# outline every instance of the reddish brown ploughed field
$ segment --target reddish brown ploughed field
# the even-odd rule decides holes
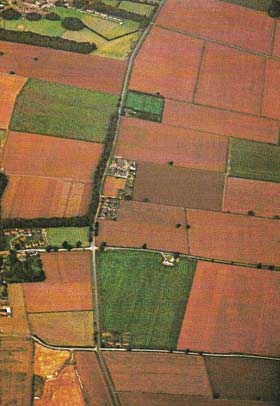
[[[228,138],[190,129],[177,128],[165,125],[132,118],[123,118],[121,122],[120,134],[118,138],[115,154],[132,160],[165,164],[171,161],[176,165],[187,168],[202,169],[220,172],[224,172],[227,159]]]
[[[19,76],[12,76],[5,74],[0,74],[0,129],[7,129],[9,125],[10,119],[12,115],[14,104],[17,96],[27,79]]]
[[[194,356],[162,354],[122,353],[104,352],[104,357],[117,392],[136,392],[181,395],[198,396],[208,398],[212,398],[212,392],[206,369],[205,363],[203,358],[199,356]]]
[[[188,397],[190,396],[160,394],[127,392],[125,393],[121,393],[119,396],[122,406],[141,406],[145,405],[154,406],[279,406],[279,403],[275,402],[268,402],[236,400],[210,399],[196,399]]]
[[[119,190],[123,190],[125,189],[126,179],[122,178],[118,178],[111,176],[107,176],[105,181],[102,194],[105,196],[110,197],[117,197],[118,193]]]
[[[203,48],[203,41],[189,37],[167,30],[156,27],[153,27],[144,44],[140,50],[135,62],[130,83],[130,89],[137,90],[149,93],[159,93],[165,97],[191,101],[193,95]]]
[[[147,244],[147,248],[175,252],[187,253],[188,249],[187,244],[185,213],[183,208],[162,206],[149,203],[143,203],[131,201],[122,201],[121,206],[118,212],[118,221],[99,220],[99,234],[97,239],[98,243],[105,241],[108,245],[124,247],[135,247],[141,248],[143,244]],[[175,227],[180,223],[181,227]]]
[[[275,119],[280,119],[280,93],[279,89],[280,73],[280,60],[267,60],[266,65],[266,71],[264,91],[263,97],[262,112],[263,115]]]
[[[1,57],[0,72],[7,73],[12,71],[21,76],[31,77],[93,90],[111,93],[115,94],[119,94],[121,90],[126,67],[126,63],[116,60],[94,56],[75,54],[68,52],[39,47],[0,41],[0,51],[4,53]]]
[[[38,282],[35,287],[33,283],[24,283],[24,293],[26,302],[27,312],[31,313],[36,312],[50,312],[71,311],[92,310],[93,306],[92,299],[92,288],[90,284],[77,282],[73,283],[66,283],[62,285],[58,283]]]
[[[246,214],[250,211],[253,210],[256,215],[261,216],[272,217],[276,215],[280,215],[280,184],[278,183],[265,182],[239,178],[232,178],[230,177],[226,179],[226,183],[223,200],[223,211],[228,212]]]
[[[178,349],[189,349],[197,351],[216,352],[232,352],[279,356],[280,346],[279,340],[280,294],[280,273],[220,264],[215,264],[199,262],[197,267],[193,285],[181,331],[178,342]]]
[[[280,363],[276,360],[250,358],[222,357],[212,357],[206,356],[205,361],[213,391],[219,394],[220,398],[229,399],[249,399],[254,400],[258,398],[267,401],[280,401],[280,382],[279,378],[280,372]]]
[[[133,199],[139,201],[148,201],[152,203],[176,206],[214,210],[221,210],[224,184],[224,175],[217,172],[183,168],[166,165],[161,165],[150,163],[138,163],[137,168],[136,180],[134,188]]]
[[[202,37],[238,46],[242,48],[263,53],[270,55],[272,50],[274,21],[264,13],[261,13],[252,9],[232,5],[222,1],[210,0],[168,0],[163,7],[157,20],[157,23],[163,26],[198,35]]]
[[[165,100],[165,105],[163,117],[163,124],[204,131],[216,134],[252,140],[262,142],[278,144],[278,136],[279,126],[277,121],[261,117],[257,117],[240,113],[222,110],[211,107],[202,106],[170,100]]]
[[[262,106],[262,99],[265,65],[265,59],[261,57],[241,51],[211,43],[207,43],[204,51],[197,89],[195,96],[195,103],[246,113],[249,113],[257,115],[261,114]]]
[[[280,254],[279,223],[275,220],[239,215],[187,209],[187,222],[190,226],[188,233],[191,254],[209,258],[224,259],[232,261],[239,261],[254,264],[261,263],[269,265],[280,265]]]
[[[46,283],[70,283],[79,282],[91,284],[91,253],[88,251],[73,251],[70,252],[42,253],[40,256],[43,264],[43,268],[45,272],[46,276]]]
[[[91,183],[75,182],[51,178],[47,178],[31,176],[17,176],[13,175],[9,177],[9,184],[3,196],[2,203],[2,212],[3,218],[15,218],[19,217],[24,218],[55,217],[67,217],[85,215],[90,201],[92,187]]]
[[[45,136],[34,134],[14,132],[10,132],[7,141],[2,166],[7,174],[41,176],[60,178],[65,178],[73,180],[90,182],[97,165],[104,145],[95,143]]]
[[[77,365],[77,370],[83,385],[84,395],[88,405],[95,406],[112,406],[109,393],[103,377],[95,354],[93,353],[79,352],[75,352],[75,358]]]

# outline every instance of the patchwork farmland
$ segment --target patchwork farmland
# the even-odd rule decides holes
[[[16,401],[22,405],[121,406],[277,406],[279,402],[279,265],[279,120],[280,116],[279,89],[280,73],[279,22],[264,5],[266,0],[241,0],[224,1],[220,0],[74,1],[45,5],[35,3],[33,13],[24,0],[0,10],[0,36],[13,29],[10,40],[35,39],[38,32],[46,37],[41,47],[0,40],[0,152],[1,168],[0,185],[1,207],[0,235],[1,261],[10,248],[15,249],[19,272],[26,269],[25,254],[36,255],[35,235],[41,237],[40,256],[46,279],[40,282],[6,285],[0,269],[0,347],[6,349],[0,357],[4,367],[1,374],[0,395],[4,394],[4,406]],[[45,47],[47,35],[50,43],[68,44],[71,39],[80,50],[85,40],[98,46],[85,45],[91,52],[84,54]],[[63,27],[62,20],[80,21],[80,31]],[[18,11],[18,19],[8,19]]]
[[[197,351],[228,353],[247,353],[276,356],[279,354],[278,329],[278,312],[279,274],[259,270],[227,265],[198,262],[197,268],[186,312],[178,342],[178,349],[190,348]],[[207,311],[200,310],[207,307]],[[269,298],[266,296],[269,291]]]
[[[126,66],[124,62],[108,58],[94,57],[89,58],[87,55],[73,54],[67,52],[33,46],[0,41],[1,61],[0,71],[3,73],[15,72],[19,76],[34,78],[62,84],[75,86],[81,88],[110,93],[117,95],[121,91],[122,82]]]

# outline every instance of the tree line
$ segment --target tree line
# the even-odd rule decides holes
[[[97,49],[95,43],[85,42],[78,42],[58,37],[52,37],[31,32],[27,31],[19,31],[7,30],[0,27],[0,39],[5,41],[14,42],[30,45],[32,45],[49,48],[79,53],[84,54],[88,54]]]

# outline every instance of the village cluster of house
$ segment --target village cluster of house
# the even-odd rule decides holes
[[[4,236],[10,239],[10,249],[18,249],[20,245],[20,249],[25,249],[40,248],[45,247],[48,243],[46,237],[46,229],[23,229],[15,228],[13,229],[4,230]]]
[[[101,204],[98,216],[101,219],[117,220],[117,215],[118,209],[120,205],[120,201],[118,198],[106,197],[102,197]]]
[[[116,331],[112,331],[114,332],[103,332],[102,335],[102,343],[103,347],[108,348],[120,348],[129,349],[131,346],[131,334],[127,332],[128,333],[120,333]]]
[[[8,288],[7,283],[3,281],[0,273],[0,317],[12,317],[12,309],[8,302]]]
[[[107,172],[107,175],[116,177],[117,178],[122,178],[127,179],[130,174],[136,174],[136,162],[130,160],[124,159],[121,157],[114,157],[111,162]]]
[[[130,199],[132,198],[134,183],[136,175],[136,162],[134,161],[124,159],[121,157],[114,157],[111,162],[107,171],[107,175],[112,177],[124,179],[126,180],[125,189],[120,191],[117,197],[102,196],[101,206],[100,208],[98,217],[101,219],[117,220],[117,212],[120,205],[120,199]]]

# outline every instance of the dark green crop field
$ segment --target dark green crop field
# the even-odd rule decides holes
[[[197,262],[183,259],[173,267],[166,267],[161,264],[163,259],[159,254],[117,250],[115,251],[106,251],[97,255],[97,266],[99,286],[101,317],[103,331],[117,331],[121,333],[130,333],[132,348],[176,348],[177,341],[188,298],[191,288]]]
[[[110,94],[102,93],[60,84],[34,79],[29,79],[17,99],[11,123],[11,129],[17,131],[35,133],[89,141],[98,142],[103,142],[106,134],[111,115],[115,110],[118,97]]]
[[[231,138],[230,145],[229,176],[258,180],[274,182],[280,182],[280,147],[277,145],[273,145],[240,139]]]

